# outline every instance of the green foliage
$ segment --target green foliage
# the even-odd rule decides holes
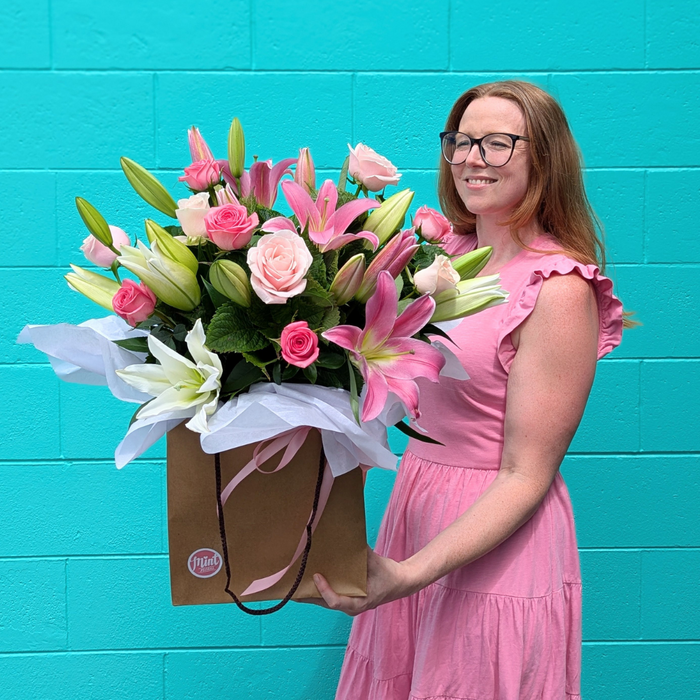
[[[315,304],[323,308],[327,308],[333,306],[333,298],[329,291],[315,279],[311,278],[307,280],[306,288],[302,294],[302,296],[310,300]]]
[[[340,324],[340,311],[336,306],[331,308],[327,309],[323,316],[321,324],[318,330],[319,334]]]
[[[111,341],[117,345],[127,350],[135,352],[149,352],[147,337],[136,337],[120,340]]]
[[[227,302],[217,309],[207,330],[206,343],[210,350],[222,353],[235,352],[239,353],[260,350],[268,345],[268,339],[254,327],[247,311],[231,302]]]
[[[254,383],[262,381],[266,378],[263,370],[243,359],[234,366],[223,385],[222,392],[225,395],[238,393]]]
[[[424,244],[418,247],[413,259],[414,263],[414,270],[420,270],[429,267],[434,261],[437,255],[447,255],[441,247],[430,244]]]
[[[338,265],[340,250],[334,250],[324,253],[323,255],[326,268],[326,287],[330,287],[338,272],[339,268],[339,263]]]

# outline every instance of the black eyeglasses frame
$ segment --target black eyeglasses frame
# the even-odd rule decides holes
[[[456,131],[448,131],[446,132],[440,132],[441,154],[445,161],[452,165],[460,165],[466,161],[466,159],[460,163],[453,163],[446,157],[444,147],[444,137],[451,134],[461,134],[470,140],[471,144],[469,149],[469,153],[475,144],[478,146],[481,157],[484,162],[491,167],[504,167],[510,160],[514,152],[517,140],[530,141],[530,138],[520,135],[512,134],[505,132],[496,132],[487,134],[480,138],[474,138],[462,132]],[[483,140],[491,136],[501,134],[510,137],[513,142],[510,155],[504,163],[499,165],[493,165],[487,160],[482,143]]]

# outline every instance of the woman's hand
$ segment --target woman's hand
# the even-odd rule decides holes
[[[352,597],[338,594],[331,587],[325,578],[319,574],[314,574],[314,581],[323,599],[302,599],[295,602],[312,603],[354,616],[383,604],[412,594],[421,588],[413,580],[410,571],[410,567],[404,562],[398,562],[378,555],[368,545],[367,597]]]

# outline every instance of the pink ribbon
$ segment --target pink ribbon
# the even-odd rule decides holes
[[[312,427],[302,426],[285,432],[269,440],[262,441],[256,445],[252,458],[225,487],[221,494],[221,505],[223,506],[235,488],[246,478],[256,470],[264,474],[272,474],[287,466],[304,443]],[[310,514],[296,550],[287,566],[271,575],[253,581],[241,595],[250,595],[268,589],[279,581],[288,571],[305,548],[306,542],[306,527],[311,519]],[[333,475],[326,459],[325,464],[316,516],[312,525],[312,532],[315,530],[327,503],[333,483]],[[268,472],[260,469],[261,465],[283,449],[284,453],[278,466],[273,470]]]

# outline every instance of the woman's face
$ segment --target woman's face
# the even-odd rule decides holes
[[[522,200],[528,188],[530,165],[530,156],[527,142],[518,139],[511,159],[506,165],[499,167],[489,166],[483,161],[478,146],[473,145],[465,162],[451,167],[457,191],[468,210],[475,215],[497,215],[501,218],[506,218]],[[473,101],[467,106],[457,130],[473,138],[479,138],[492,133],[505,133],[526,136],[524,115],[516,103],[500,97],[488,96]]]

